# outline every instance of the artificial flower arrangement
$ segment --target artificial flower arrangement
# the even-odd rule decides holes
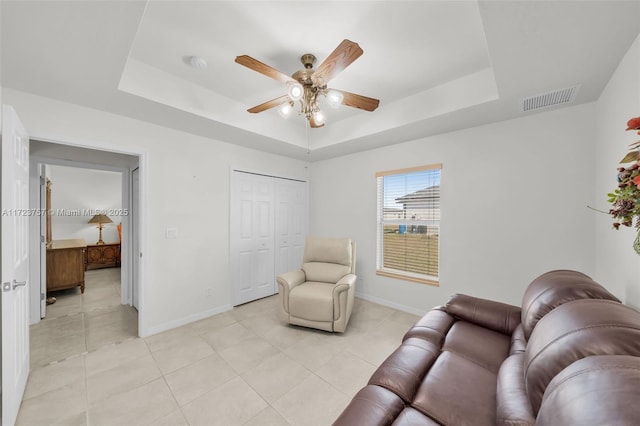
[[[638,231],[634,244],[634,249],[640,256],[640,140],[629,145],[630,152],[619,162],[624,165],[631,163],[625,167],[619,167],[617,176],[618,186],[613,193],[608,193],[609,201],[612,205],[609,212],[614,218],[613,228],[619,229],[620,225],[630,227],[635,226]],[[640,117],[636,117],[629,120],[627,124],[627,131],[634,130],[640,135]]]

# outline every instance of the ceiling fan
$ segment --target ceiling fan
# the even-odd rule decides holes
[[[357,43],[345,39],[337,47],[314,71],[313,66],[317,57],[309,53],[302,55],[301,61],[305,68],[294,73],[291,77],[247,55],[237,56],[235,62],[269,77],[287,84],[288,88],[287,94],[248,109],[249,113],[258,113],[279,106],[279,113],[285,117],[291,114],[296,101],[300,101],[300,114],[304,115],[312,128],[322,127],[325,122],[325,117],[318,104],[318,96],[326,96],[328,104],[336,108],[340,104],[373,112],[379,105],[380,100],[339,90],[327,88],[327,83],[363,54],[363,51]]]

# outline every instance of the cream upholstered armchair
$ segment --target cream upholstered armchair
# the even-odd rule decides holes
[[[281,319],[288,323],[308,327],[334,332],[344,332],[348,323],[353,307],[356,277],[355,272],[356,255],[355,242],[348,238],[335,239],[329,238],[307,237],[304,253],[302,269],[297,271],[288,272],[277,277],[279,291]]]

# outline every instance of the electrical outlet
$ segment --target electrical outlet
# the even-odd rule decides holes
[[[207,288],[207,296],[212,296],[212,288],[208,287],[210,288]]]

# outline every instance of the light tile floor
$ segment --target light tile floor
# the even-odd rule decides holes
[[[121,305],[120,276],[120,267],[85,271],[85,293],[81,294],[79,287],[53,292],[47,295],[56,297],[57,301],[46,308],[46,317],[39,323],[30,327],[30,361],[32,370],[83,352],[92,351],[109,344],[137,337],[137,311],[129,306]]]
[[[331,424],[349,402],[357,390],[364,386],[375,369],[399,344],[403,335],[418,317],[357,298],[347,333],[335,334],[282,324],[277,317],[277,296],[272,296],[179,328],[145,338],[130,338],[119,343],[112,343],[94,350],[88,344],[85,350],[62,360],[33,368],[18,418],[17,425],[47,425],[51,424],[82,425],[291,425],[310,426]],[[90,324],[86,329],[90,334],[95,328]]]

